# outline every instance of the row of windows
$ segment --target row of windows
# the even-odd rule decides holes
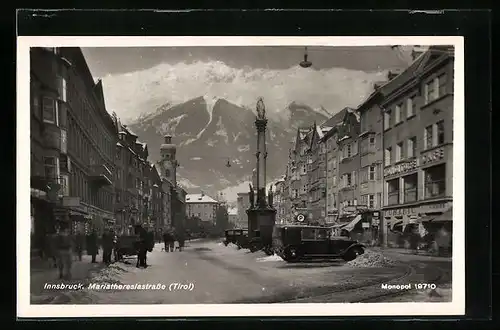
[[[94,190],[91,186],[91,184],[84,172],[79,169],[74,167],[71,173],[70,180],[69,191],[71,196],[76,196],[80,197],[82,202],[96,206],[102,209],[112,211],[114,206],[114,197],[112,193],[108,191],[102,189]]]
[[[107,134],[103,134],[106,130],[101,125],[97,124],[94,115],[94,107],[92,107],[85,94],[81,92],[75,84],[70,80],[68,83],[68,88],[67,92],[68,96],[68,103],[71,108],[73,115],[77,117],[85,127],[91,137],[97,145],[99,149],[103,152],[108,159],[112,160],[115,153],[115,144]]]
[[[403,177],[387,181],[388,189],[388,199],[387,204],[391,205],[414,202],[418,201],[420,199],[418,191],[418,173],[414,173]],[[423,172],[424,178],[423,193],[422,198],[426,199],[439,197],[443,197],[446,193],[446,164],[442,164],[427,168]]]
[[[393,109],[389,109],[384,112],[384,129],[386,130],[391,128],[392,126],[397,125],[403,122],[405,118],[410,119],[416,115],[417,95],[412,95],[406,99],[406,100],[396,104]],[[424,85],[424,105],[425,105],[443,96],[447,93],[447,75],[443,73]]]
[[[388,147],[385,151],[384,160],[385,166],[410,158],[416,157],[417,153],[417,137],[409,137],[406,141],[402,141],[396,144],[395,149]],[[445,128],[444,121],[440,121],[435,124],[427,126],[424,130],[423,147],[423,151],[440,145],[445,143]]]

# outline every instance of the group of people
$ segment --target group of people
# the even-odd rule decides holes
[[[178,244],[178,248],[181,252],[184,247],[185,241],[185,237],[182,231],[167,230],[163,232],[164,250],[166,252],[174,252],[175,250],[175,243],[177,240]]]
[[[47,234],[45,238],[44,248],[42,251],[42,257],[49,260],[53,263],[53,267],[58,268],[60,279],[71,279],[72,262],[76,258],[81,262],[84,250],[91,258],[91,263],[97,263],[97,257],[101,246],[102,250],[102,262],[107,265],[111,264],[113,258],[115,262],[123,259],[123,252],[120,243],[120,237],[116,235],[112,228],[106,229],[102,235],[98,234],[97,230],[93,229],[87,235],[81,231],[71,234],[70,223],[62,221],[56,225],[55,232]],[[137,256],[137,262],[136,266],[146,268],[147,266],[146,260],[147,252],[151,252],[153,244],[150,233],[140,226],[136,226],[135,231],[135,237],[131,237],[133,241],[133,249]]]

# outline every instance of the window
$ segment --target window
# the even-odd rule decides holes
[[[414,96],[407,99],[406,106],[407,118],[409,118],[415,115],[416,113],[416,109],[415,98]]]
[[[376,180],[376,165],[372,165],[368,167],[368,180],[372,181]]]
[[[402,109],[401,105],[396,105],[395,110],[395,124],[402,122],[402,118],[401,113],[402,113]]]
[[[418,174],[417,173],[403,177],[404,187],[404,203],[414,202],[417,201],[417,194]]]
[[[44,97],[42,102],[44,103],[42,104],[43,110],[43,120],[44,122],[53,124],[57,125],[58,123],[58,108],[57,101],[51,98],[45,97]]]
[[[344,174],[343,181],[344,181],[343,184],[344,187],[348,187],[352,185],[352,174],[348,173],[350,174]]]
[[[447,78],[446,74],[442,74],[437,78],[438,82],[438,92],[439,98],[447,93],[446,84],[447,86]]]
[[[332,162],[333,164],[333,169],[336,169],[337,167],[337,160],[335,157]]]
[[[371,194],[367,195],[366,196],[366,204],[369,209],[374,209],[376,207],[375,202],[375,195]]]
[[[445,131],[444,124],[444,120],[440,121],[436,124],[437,130],[437,145],[440,145],[445,143],[445,134],[444,129]]]
[[[384,130],[386,130],[390,128],[391,122],[390,124],[391,115],[391,111],[386,111],[384,114]]]
[[[51,179],[58,179],[59,177],[59,159],[56,157],[44,157],[44,161],[45,177]]]
[[[408,158],[416,157],[416,137],[412,137],[407,140],[407,154]]]
[[[375,140],[376,142],[375,136],[374,138],[373,136],[369,138],[369,144],[370,148],[374,148],[375,146]]]
[[[396,162],[403,160],[405,158],[404,151],[404,147],[403,142],[401,142],[396,145]]]
[[[443,196],[445,195],[445,190],[446,186],[445,182],[446,178],[446,173],[445,164],[442,164],[435,166],[425,169],[425,198],[431,198]]]
[[[58,78],[60,86],[59,89],[59,96],[62,101],[66,102],[67,100],[67,90],[66,79],[63,77],[59,76]]]
[[[332,181],[332,186],[336,186],[337,184],[337,177],[335,176],[333,176]]]
[[[307,174],[307,165],[305,164],[301,166],[303,167],[302,168],[301,173],[302,175]]]
[[[437,78],[432,81],[428,82],[424,87],[424,92],[425,102],[426,104],[430,102],[431,102],[437,98],[436,95],[437,88],[439,88],[438,86],[438,82]]]
[[[399,193],[400,189],[399,184],[399,178],[397,178],[386,182],[388,183],[388,205],[400,204],[399,203]]]
[[[424,131],[424,140],[425,146],[424,144],[424,149],[428,149],[432,147],[433,145],[433,125],[429,125],[431,126],[427,126]]]
[[[390,147],[385,150],[384,158],[385,166],[387,166],[391,164],[392,160],[392,147],[391,149]]]
[[[347,144],[346,149],[345,148],[346,152],[345,157],[350,158],[352,155],[352,146],[351,144]]]

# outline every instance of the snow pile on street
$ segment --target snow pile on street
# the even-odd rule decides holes
[[[359,256],[354,260],[347,262],[347,265],[358,268],[381,267],[393,266],[395,263],[394,261],[386,257],[382,254],[377,252],[369,251],[365,251],[365,253]]]
[[[257,257],[257,262],[264,262],[279,261],[283,261],[283,259],[279,256],[275,254],[272,254],[274,255],[258,258]]]
[[[113,279],[116,279],[118,275],[126,270],[116,264],[111,264],[111,265],[101,270],[93,276],[92,277],[92,282],[111,282],[116,281]]]

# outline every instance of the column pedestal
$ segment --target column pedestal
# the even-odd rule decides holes
[[[246,210],[248,217],[248,223],[249,239],[260,237],[261,241],[264,246],[271,246],[272,242],[272,235],[276,219],[276,210],[268,207],[269,208],[255,208]]]

